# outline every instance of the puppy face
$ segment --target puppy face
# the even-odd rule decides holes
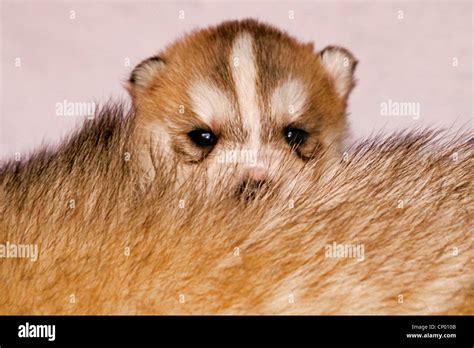
[[[353,72],[357,62],[346,49],[329,47],[316,54],[312,44],[302,44],[278,30],[251,20],[226,22],[218,26],[195,32],[174,43],[159,55],[144,61],[135,68],[130,79],[129,91],[138,114],[139,136],[153,146],[161,146],[181,163],[183,169],[180,175],[184,178],[198,166],[205,166],[211,182],[224,170],[232,168],[240,187],[258,187],[272,182],[272,174],[284,159],[292,158],[291,170],[297,172],[306,161],[324,152],[340,156],[342,140],[346,129],[346,101],[354,85]]]

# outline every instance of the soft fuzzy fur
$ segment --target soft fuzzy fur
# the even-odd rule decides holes
[[[121,107],[108,107],[101,110],[97,116],[58,148],[36,152],[25,162],[5,162],[0,169],[0,242],[39,244],[40,257],[35,263],[27,259],[0,259],[0,314],[372,314],[474,314],[474,273],[472,268],[473,138],[432,131],[406,132],[362,141],[350,149],[347,157],[320,171],[321,158],[310,160],[297,176],[288,177],[288,171],[280,167],[274,185],[253,200],[239,200],[229,184],[231,172],[222,174],[222,180],[210,195],[201,171],[196,171],[186,185],[178,188],[173,185],[176,165],[163,154],[150,150],[157,176],[144,188],[140,186],[135,154],[140,151],[129,139],[135,125],[135,113],[125,114]],[[365,244],[365,261],[359,262],[352,258],[334,259],[325,257],[325,245],[334,243]],[[75,200],[75,208],[70,208],[70,199]]]
[[[354,71],[358,61],[347,49],[331,46],[317,51],[312,43],[303,43],[277,28],[251,19],[237,21],[227,21],[211,27],[196,30],[180,38],[154,56],[142,62],[133,70],[128,87],[137,113],[136,141],[143,144],[143,148],[160,146],[168,149],[170,156],[175,156],[183,165],[177,175],[185,182],[195,169],[197,163],[203,163],[207,168],[209,181],[219,177],[221,166],[219,154],[236,150],[254,153],[255,161],[254,168],[244,165],[234,168],[245,182],[249,177],[248,173],[257,170],[266,181],[272,181],[275,170],[271,166],[279,167],[289,147],[284,135],[286,128],[294,128],[306,131],[307,139],[294,150],[303,160],[318,155],[320,151],[332,152],[334,156],[340,157],[344,137],[348,128],[346,114],[349,95],[355,84]],[[213,147],[198,147],[190,139],[189,132],[201,129],[211,131],[218,140]],[[153,178],[155,172],[145,152],[141,157],[141,164],[147,174],[144,179]],[[302,167],[301,160],[286,168],[296,174]]]

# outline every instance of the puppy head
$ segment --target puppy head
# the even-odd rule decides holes
[[[161,53],[142,62],[133,71],[129,81],[129,91],[137,111],[138,137],[153,147],[158,145],[178,160],[182,167],[183,179],[198,166],[205,166],[211,183],[224,170],[231,169],[237,181],[237,191],[250,187],[257,190],[271,184],[275,171],[291,158],[291,166],[287,170],[297,172],[306,162],[324,152],[339,156],[346,127],[346,108],[348,96],[354,85],[353,73],[357,62],[350,52],[340,47],[328,47],[316,53],[312,44],[302,44],[281,31],[253,20],[227,22],[215,27],[194,32],[171,45]]]

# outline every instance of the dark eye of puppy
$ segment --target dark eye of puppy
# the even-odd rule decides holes
[[[195,144],[200,147],[207,148],[215,145],[217,141],[217,137],[214,134],[214,133],[208,130],[202,129],[197,129],[188,133],[188,135],[193,142]]]
[[[291,127],[287,127],[284,131],[284,136],[289,145],[293,147],[297,147],[301,145],[305,142],[308,137],[308,133],[305,131],[301,129]]]

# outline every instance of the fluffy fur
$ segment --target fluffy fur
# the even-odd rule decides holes
[[[350,92],[354,86],[354,72],[357,62],[349,50],[332,46],[316,52],[313,43],[302,43],[281,30],[255,20],[248,19],[240,21],[228,21],[215,26],[194,31],[177,40],[155,56],[140,63],[132,73],[128,87],[139,119],[135,139],[145,147],[164,146],[168,153],[183,164],[178,174],[186,182],[198,163],[207,168],[209,180],[219,179],[221,169],[220,154],[234,151],[254,154],[255,161],[250,167],[247,162],[235,168],[244,182],[248,180],[248,172],[257,166],[260,177],[273,182],[274,167],[282,166],[281,160],[290,147],[284,135],[286,128],[302,129],[307,133],[307,139],[294,150],[302,160],[287,168],[295,174],[302,168],[304,159],[316,156],[323,151],[340,157],[343,139],[347,129],[346,109]],[[214,146],[201,148],[192,142],[188,134],[195,129],[210,131],[219,139]],[[147,153],[142,153],[141,158],[142,167],[147,171],[147,177],[153,178],[154,171]]]
[[[24,162],[7,161],[0,168],[0,242],[38,244],[40,255],[36,263],[26,259],[0,259],[0,314],[474,314],[474,273],[472,268],[473,140],[464,135],[452,136],[443,132],[423,131],[398,133],[385,138],[377,137],[360,142],[348,151],[348,156],[321,170],[322,156],[308,161],[296,176],[286,169],[295,158],[291,155],[276,172],[274,184],[251,201],[237,199],[229,184],[234,179],[232,170],[221,174],[221,180],[209,195],[204,173],[198,169],[182,187],[175,186],[177,164],[158,149],[148,148],[156,174],[146,187],[139,186],[140,166],[135,166],[141,146],[130,140],[137,120],[133,112],[126,114],[122,108],[109,106],[56,149],[40,150]],[[352,258],[333,259],[325,256],[325,246],[334,242],[365,245],[365,259],[361,263]]]

